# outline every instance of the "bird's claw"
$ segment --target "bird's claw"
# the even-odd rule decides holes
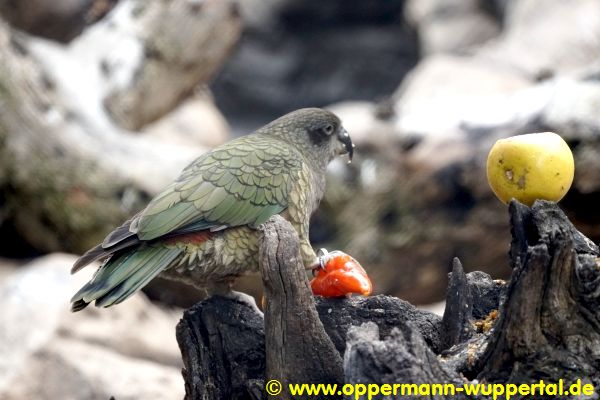
[[[318,250],[317,254],[319,266],[320,269],[325,270],[325,266],[329,260],[329,256],[328,258],[329,252],[324,248],[322,248]]]
[[[336,249],[335,251],[329,252],[324,248],[318,249],[317,256],[318,261],[313,270],[314,275],[318,270],[322,270],[326,271],[326,266],[330,260],[344,253]]]

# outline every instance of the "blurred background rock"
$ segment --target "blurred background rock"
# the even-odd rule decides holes
[[[597,0],[362,0],[181,0],[146,2],[141,0],[0,0],[0,350],[0,398],[155,399],[182,398],[183,390],[174,327],[183,307],[195,303],[202,294],[158,279],[143,293],[111,310],[87,309],[75,316],[68,313],[68,298],[90,276],[68,275],[73,260],[165,187],[192,158],[232,137],[244,134],[288,111],[305,106],[329,107],[339,114],[358,147],[351,166],[341,160],[331,165],[327,194],[311,225],[314,246],[341,249],[357,257],[373,278],[376,293],[389,293],[417,304],[431,304],[444,298],[451,257],[459,256],[467,270],[484,270],[496,278],[509,277],[507,211],[488,188],[485,176],[486,153],[496,139],[521,133],[551,130],[563,135],[574,151],[577,170],[573,187],[561,204],[578,228],[597,243],[600,239],[600,5]],[[261,293],[259,278],[241,278],[238,287],[258,297]]]

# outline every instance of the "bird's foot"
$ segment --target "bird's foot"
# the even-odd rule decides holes
[[[245,293],[232,290],[233,280],[227,280],[223,281],[213,282],[206,289],[208,295],[211,296],[215,295],[219,296],[243,303],[251,307],[262,316],[264,316],[262,312],[258,307],[254,298],[251,296]]]
[[[330,260],[334,258],[343,254],[345,254],[339,250],[335,250],[329,253],[325,248],[320,248],[317,253],[317,258],[315,262],[309,267],[315,275],[319,270],[326,270],[326,266]]]
[[[257,312],[261,316],[263,316],[263,312],[259,308],[257,305],[254,297],[242,292],[240,292],[231,290],[222,296],[245,304],[249,306]]]

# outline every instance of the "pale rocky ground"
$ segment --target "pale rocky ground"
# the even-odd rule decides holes
[[[137,294],[119,306],[108,310],[89,307],[78,314],[69,311],[69,297],[91,277],[94,267],[75,275],[70,275],[69,270],[77,256],[55,253],[14,268],[0,266],[0,308],[2,312],[0,331],[0,398],[8,400],[35,399],[107,399],[113,396],[117,399],[182,399],[184,394],[180,355],[173,331],[181,315],[181,310],[167,310],[154,305],[142,294]]]
[[[144,127],[142,131],[144,136],[161,140],[167,143],[174,143],[182,145],[194,144],[202,148],[211,149],[229,140],[230,128],[225,118],[216,107],[208,89],[195,94],[185,101],[174,110],[162,118]]]

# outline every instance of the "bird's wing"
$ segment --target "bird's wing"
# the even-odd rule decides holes
[[[288,145],[276,139],[259,135],[253,135],[240,138],[221,146],[202,156],[186,168],[178,179],[163,192],[153,199],[143,211],[133,219],[129,229],[142,240],[150,240],[166,235],[208,229],[217,230],[226,227],[245,225],[257,226],[287,208],[289,194],[292,189],[293,182],[297,180],[302,163],[300,154]]]

